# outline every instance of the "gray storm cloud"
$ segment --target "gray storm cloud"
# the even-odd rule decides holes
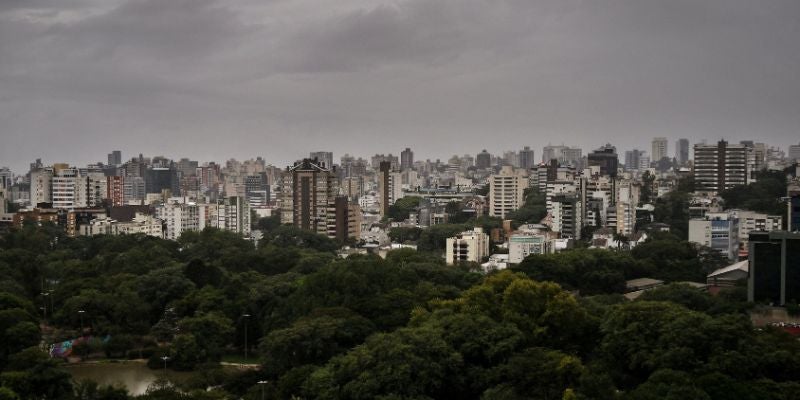
[[[262,155],[279,166],[317,148],[366,155],[414,147],[418,158],[440,158],[487,149],[494,151],[563,142],[591,149],[609,140],[621,149],[646,148],[653,135],[694,140],[751,139],[781,146],[800,142],[800,2],[732,0],[562,0],[544,1],[500,0],[310,1],[118,0],[4,1],[0,4],[0,163],[20,171],[32,158],[80,163],[103,159],[109,150],[211,160]]]

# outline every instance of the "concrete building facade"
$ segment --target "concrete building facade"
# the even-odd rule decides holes
[[[473,230],[464,232],[454,237],[448,238],[446,242],[446,258],[447,264],[453,265],[462,262],[482,262],[483,258],[489,256],[489,236],[483,232],[482,228],[474,228]]]
[[[496,217],[505,218],[508,213],[521,207],[524,203],[524,191],[529,187],[529,179],[524,170],[516,170],[510,166],[504,166],[498,174],[493,175],[489,178],[490,186],[489,194],[490,202],[489,215]]]

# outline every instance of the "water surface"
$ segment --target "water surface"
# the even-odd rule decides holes
[[[164,378],[171,382],[183,382],[191,376],[191,372],[177,372],[169,370],[151,370],[144,363],[136,362],[126,362],[122,363],[94,363],[71,365],[66,368],[76,381],[85,380],[92,380],[102,385],[115,385],[125,387],[131,395],[138,395],[143,394],[147,391],[148,386],[160,378]]]

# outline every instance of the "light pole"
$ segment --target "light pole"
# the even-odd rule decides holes
[[[164,362],[164,371],[166,374],[167,366],[167,361],[171,359],[170,358],[169,356],[162,356],[161,358]]]
[[[264,380],[262,380],[257,382],[261,387],[261,400],[264,400],[265,398],[264,385],[268,383],[268,381]]]
[[[83,320],[83,316],[85,312],[85,310],[79,310],[78,313],[80,317],[80,328],[81,336],[83,336],[85,331],[84,328]]]
[[[51,289],[49,289],[46,291],[50,301],[50,309],[51,315],[54,315],[54,296],[52,296],[53,290]]]
[[[42,292],[40,293],[43,297],[43,303],[44,319],[45,327],[47,324],[47,301],[50,294],[49,292]]]
[[[248,359],[248,322],[249,318],[251,315],[246,313],[241,316],[244,318],[245,325],[244,334],[244,351],[245,361],[249,360]]]

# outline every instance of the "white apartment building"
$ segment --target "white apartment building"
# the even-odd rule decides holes
[[[62,164],[58,164],[51,168],[46,168],[31,172],[31,205],[35,207],[39,203],[52,203],[53,208],[67,209],[100,206],[108,196],[108,191],[106,177],[102,172],[90,172]]]
[[[546,254],[551,252],[551,246],[549,240],[545,235],[525,233],[517,233],[510,236],[509,241],[509,256],[508,263],[517,264],[523,261],[528,256],[532,254]]]
[[[51,182],[51,199],[53,204],[53,208],[64,208],[87,207],[87,194],[85,188],[87,184],[87,178],[81,176],[76,168],[68,168],[55,170]]]
[[[182,203],[172,202],[174,203],[161,204],[156,207],[156,217],[164,222],[164,239],[177,240],[183,232],[190,231],[200,231],[207,226],[207,217],[206,219],[207,208],[193,203]]]
[[[766,231],[781,230],[783,225],[783,216],[769,215],[752,211],[742,210],[731,210],[731,213],[739,219],[739,226],[738,235],[740,243],[747,243],[750,232],[759,231]]]
[[[104,234],[112,235],[131,234],[141,234],[161,238],[163,237],[162,224],[161,220],[152,216],[139,213],[136,213],[134,218],[128,222],[121,222],[108,218],[99,218],[92,221],[88,224],[81,225],[79,228],[79,235],[86,236],[90,236]]]
[[[731,260],[736,260],[738,257],[739,243],[739,219],[735,214],[727,212],[719,213],[707,213],[704,218],[691,219],[689,222],[689,241],[695,243],[715,249],[727,257]]]
[[[50,168],[33,171],[31,172],[30,183],[30,198],[31,206],[35,208],[38,203],[51,203],[51,190],[53,174],[53,170]]]
[[[482,262],[483,258],[489,256],[489,236],[483,232],[483,228],[474,228],[473,230],[464,232],[454,237],[448,238],[446,242],[446,260],[448,265],[456,264],[460,262]]]
[[[510,166],[504,166],[499,173],[490,177],[490,189],[489,193],[491,203],[489,211],[490,216],[505,218],[508,213],[521,207],[524,203],[524,191],[529,187],[529,180],[525,170],[516,170]]]

